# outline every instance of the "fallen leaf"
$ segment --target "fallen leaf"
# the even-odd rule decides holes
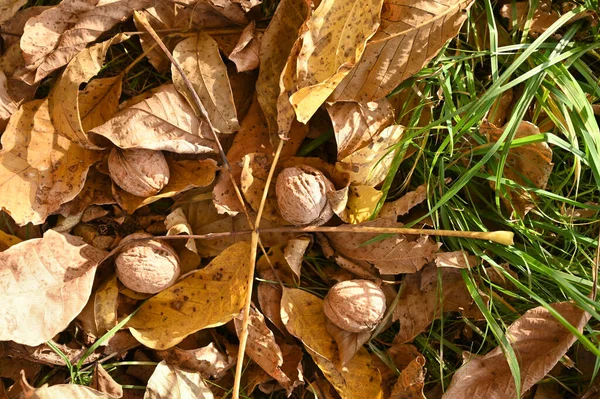
[[[335,339],[339,353],[339,362],[342,367],[346,365],[371,337],[371,332],[367,331],[359,333],[355,333],[341,329],[327,318],[325,321],[325,326],[328,333]]]
[[[325,327],[325,315],[323,311],[323,300],[305,291],[298,289],[284,288],[281,306],[281,317],[288,331],[302,341],[307,351],[315,362],[343,399],[358,398],[370,398],[377,399],[383,397],[381,386],[381,377],[370,356],[366,349],[361,348],[351,360],[343,367],[339,366],[337,362],[339,355],[335,342]]]
[[[176,250],[180,261],[181,275],[196,269],[200,264],[201,259],[199,257],[195,241],[192,238],[187,240],[172,240],[170,243],[172,247]],[[187,221],[185,214],[181,208],[175,208],[166,218],[164,222],[167,229],[167,236],[180,235],[189,235],[193,234],[191,227]]]
[[[0,121],[7,121],[11,116],[18,108],[18,102],[13,98],[9,92],[7,78],[4,72],[0,69]],[[2,127],[4,127],[5,122],[3,122]]]
[[[419,355],[405,368],[401,372],[396,383],[393,388],[390,399],[426,399],[423,391],[425,376],[425,371],[424,366],[426,361],[422,355]]]
[[[503,175],[521,186],[545,189],[554,165],[552,161],[552,150],[546,142],[539,142],[509,149]],[[521,189],[509,189],[508,198],[503,195],[502,199],[509,209],[513,209],[522,217],[535,207],[535,194]],[[522,121],[516,131],[514,139],[523,138],[533,135],[540,134],[538,127],[530,122]],[[492,125],[485,124],[480,127],[480,131],[488,137],[489,142],[496,142],[503,133],[505,128],[498,128]],[[494,186],[494,182],[490,183]]]
[[[83,187],[89,167],[100,159],[101,154],[84,149],[57,135],[50,120],[47,100],[37,100],[24,104],[11,118],[6,131],[2,136],[2,150],[0,154],[0,196],[4,198],[2,208],[8,211],[17,224],[23,225],[29,222],[36,224],[43,223],[48,215],[58,210],[60,205],[73,199]]]
[[[304,260],[304,255],[309,246],[311,245],[312,241],[309,237],[299,237],[289,241],[285,247],[283,253],[283,255],[287,263],[298,279],[299,280],[301,276],[301,270],[302,264]]]
[[[433,266],[427,266],[418,273],[407,275],[403,283],[403,287],[398,304],[393,311],[393,320],[400,320],[400,330],[393,342],[399,344],[410,342],[430,325],[432,321],[441,316],[443,312],[461,311],[462,316],[481,319],[481,313],[472,298],[464,282],[460,270],[453,268],[437,268]],[[437,285],[442,280],[442,286]],[[438,274],[442,275],[438,281]]]
[[[156,355],[168,364],[183,369],[199,373],[204,378],[211,378],[218,379],[222,378],[231,367],[235,364],[233,359],[229,356],[225,355],[218,350],[212,342],[208,345],[199,349],[184,350],[177,347],[173,347],[166,351],[157,351]]]
[[[0,230],[0,252],[4,251],[12,246],[21,242],[23,241],[19,238],[15,236],[8,234],[3,231]]]
[[[170,172],[169,182],[162,189],[159,193],[153,196],[145,198],[136,196],[125,191],[120,188],[114,183],[112,187],[114,198],[120,206],[130,214],[142,207],[157,201],[163,198],[169,198],[189,189],[196,187],[204,187],[208,186],[213,182],[217,168],[217,164],[213,159],[199,160],[185,160],[177,161],[170,157],[166,157]]]
[[[398,199],[392,202],[388,202],[384,204],[379,213],[379,218],[396,218],[405,215],[413,208],[423,202],[427,199],[427,184],[422,184],[413,191],[408,192]]]
[[[375,137],[378,133],[394,121],[394,111],[390,103],[385,97],[377,101],[365,103],[351,102],[338,102],[326,108],[333,125],[338,152],[337,159],[341,160],[369,144]]]
[[[272,377],[280,383],[285,389],[289,397],[295,388],[303,383],[303,377],[300,362],[302,356],[302,351],[297,357],[297,362],[291,369],[295,373],[289,376],[283,371],[284,359],[282,351],[276,341],[273,333],[266,325],[264,316],[256,309],[253,306],[250,311],[248,330],[248,343],[246,349],[247,355]],[[243,316],[241,314],[234,319],[236,330],[239,338],[241,333]]]
[[[96,338],[100,337],[117,325],[118,320],[117,316],[119,288],[116,275],[112,275],[95,289],[84,308],[76,318],[80,320],[86,334]]]
[[[522,383],[521,392],[525,392],[545,376],[558,362],[578,339],[568,330],[545,308],[540,306],[529,310],[507,328],[506,334],[519,362]],[[450,386],[443,396],[444,399],[463,398],[484,399],[495,399],[516,398],[515,382],[512,375],[506,358],[501,348],[497,347],[485,355],[480,356],[464,353],[465,362],[454,375]],[[558,302],[550,305],[581,333],[588,321],[590,315],[569,302]]]
[[[9,356],[10,352],[3,349],[0,344],[0,378],[8,378],[14,381],[18,381],[21,377],[20,376],[21,371],[24,371],[25,377],[31,380],[35,379],[41,368],[41,364],[30,361],[30,360],[19,358],[15,356]]]
[[[211,391],[207,386],[200,374],[182,370],[175,366],[168,365],[165,361],[161,361],[157,366],[148,383],[144,399],[187,399],[191,398],[208,399],[213,399],[214,397]]]
[[[348,187],[347,195],[347,199],[342,213],[337,213],[340,218],[346,222],[352,224],[358,224],[369,220],[377,206],[382,196],[382,192],[368,185],[352,185]]]
[[[448,267],[462,269],[467,269],[475,267],[478,263],[477,257],[470,255],[465,251],[455,251],[453,252],[441,252],[435,255],[435,263],[437,267]]]
[[[71,384],[61,384],[50,386],[46,384],[38,388],[31,387],[25,379],[24,375],[22,375],[21,385],[23,388],[22,398],[41,399],[54,399],[58,398],[81,399],[112,399],[113,397],[86,386]]]
[[[82,189],[73,200],[65,203],[59,208],[58,212],[64,216],[81,214],[87,207],[93,204],[98,205],[115,204],[111,189],[112,181],[108,175],[100,172],[96,167],[91,167],[89,171],[84,185]]]
[[[240,5],[244,10],[244,11],[248,12],[254,7],[258,6],[262,4],[262,0],[232,0],[233,3],[241,4]]]
[[[365,261],[375,266],[381,274],[415,273],[432,260],[439,247],[437,243],[433,242],[428,236],[397,235],[366,245],[364,243],[378,236],[378,234],[350,233],[328,233],[327,236],[333,248],[343,256],[351,260]],[[399,227],[403,225],[390,219],[378,219],[374,221],[366,222],[355,225],[358,232],[361,226],[372,227]]]
[[[122,75],[111,78],[98,79],[90,82],[80,97],[79,87],[82,83],[86,83],[99,72],[103,65],[109,47],[129,38],[124,35],[117,35],[110,39],[92,46],[78,53],[68,64],[63,73],[55,84],[48,98],[50,113],[54,127],[59,134],[76,143],[87,148],[98,149],[99,147],[90,141],[86,133],[89,130],[107,121],[116,113],[121,93]]]
[[[409,0],[390,0],[384,1],[381,16],[381,24],[377,32],[368,42],[361,60],[347,74],[328,101],[354,101],[365,102],[378,100],[386,96],[402,82],[417,72],[438,54],[447,41],[456,36],[467,17],[467,12],[474,0],[446,0],[435,2],[423,2],[415,3]]]
[[[64,0],[56,6],[44,11],[39,15],[28,20],[24,28],[24,32],[20,42],[26,64],[25,68],[18,72],[19,78],[30,84],[38,82],[55,70],[65,65],[90,43],[98,39],[101,34],[109,30],[116,24],[125,20],[132,14],[134,10],[143,8],[151,2],[147,0],[118,0],[107,2],[103,2],[99,0]]]
[[[242,310],[247,290],[247,277],[253,265],[250,260],[250,245],[246,242],[238,242],[229,247],[216,257],[203,269],[192,272],[172,286],[146,301],[128,323],[131,333],[145,346],[155,349],[166,349],[175,345],[194,332],[204,329],[222,325],[233,319]],[[177,330],[172,329],[174,325],[178,326]]]
[[[258,293],[258,301],[261,309],[264,314],[280,331],[285,333],[287,331],[281,319],[281,312],[280,314],[281,305],[282,291],[280,287],[272,283],[260,282],[257,289]]]
[[[258,67],[260,62],[259,57],[261,34],[254,29],[256,29],[255,22],[253,20],[243,31],[235,47],[228,56],[229,59],[235,63],[238,72],[242,72],[252,70]]]
[[[27,0],[2,0],[0,3],[0,25],[7,21],[11,19],[17,12],[21,7],[27,3]]]
[[[222,59],[216,42],[207,33],[199,32],[194,36],[190,37],[178,43],[173,52],[173,56],[178,62],[192,85],[205,109],[207,117],[214,129],[221,133],[232,133],[240,129],[238,121],[234,102],[226,67]],[[175,88],[185,97],[192,108],[196,109],[196,104],[188,90],[180,73],[173,64],[171,69]],[[201,110],[197,110],[198,115]]]
[[[219,28],[230,26],[245,26],[249,23],[240,5],[232,1],[226,0],[205,0],[201,1],[191,0],[184,0],[185,3],[193,7],[193,11],[192,22],[202,29]]]
[[[55,347],[59,349],[62,355],[60,355],[46,343],[35,346],[29,346],[18,344],[14,342],[6,342],[4,345],[7,353],[14,358],[24,359],[45,365],[67,367],[67,360],[72,364],[80,359],[82,355],[87,348],[83,346],[74,349],[64,344],[59,344],[51,340]],[[100,358],[101,354],[97,352],[89,355],[83,362],[83,364],[89,364],[95,362]],[[76,346],[80,344],[73,342],[69,345]]]
[[[537,5],[534,11],[530,24],[529,33],[534,37],[536,37],[543,33],[554,23],[559,19],[560,15],[552,9],[552,2],[542,0]],[[509,29],[514,29],[513,22],[513,15],[515,15],[517,24],[516,27],[519,30],[523,30],[528,20],[527,18],[529,9],[529,4],[526,2],[516,2],[509,4],[504,4],[500,9],[500,15],[504,18],[508,19],[509,23]]]
[[[91,382],[90,387],[102,393],[111,398],[119,398],[123,397],[123,389],[121,385],[116,382],[104,368],[103,366],[97,363],[94,369]]]
[[[392,344],[392,346],[387,349],[386,354],[387,361],[385,363],[379,356],[373,356],[382,377],[384,393],[384,397],[390,397],[394,386],[398,381],[399,373],[403,370],[413,361],[418,357],[422,356],[419,352],[416,347],[410,344]]]
[[[64,235],[48,230],[41,239],[32,239],[13,246],[0,254],[0,336],[0,340],[11,340],[18,343],[33,346],[39,345],[65,329],[83,308],[90,294],[97,264],[104,257],[105,252],[85,244],[80,238],[68,235]]]
[[[271,136],[275,137],[280,130],[278,123],[278,110],[277,106],[278,98],[281,92],[280,85],[280,77],[283,71],[293,46],[298,36],[298,32],[308,15],[310,2],[306,0],[282,0],[278,4],[274,14],[262,38],[259,55],[260,61],[259,75],[256,84],[257,99],[265,116]],[[285,132],[287,136],[287,128],[284,126]]]
[[[176,90],[172,84],[166,84],[153,91],[150,96],[147,92],[140,101],[119,112],[112,118],[105,123],[91,130],[90,133],[94,133],[105,137],[121,148],[142,148],[154,150],[161,150],[187,154],[197,154],[215,152],[216,148],[207,124],[198,119],[193,110]]]

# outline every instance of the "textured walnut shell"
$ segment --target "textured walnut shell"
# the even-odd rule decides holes
[[[115,260],[117,278],[129,289],[142,293],[148,293],[152,294],[157,293],[169,287],[176,281],[180,273],[179,259],[174,249],[169,245],[163,242],[156,240],[149,240],[147,241],[137,242],[125,245]],[[152,237],[152,235],[145,233],[134,233],[124,238],[122,243],[145,237]]]
[[[284,169],[279,173],[276,184],[276,194],[279,210],[283,218],[290,223],[297,226],[308,225],[321,225],[327,222],[333,215],[333,211],[330,205],[327,197],[327,193],[334,190],[333,184],[318,170],[308,166],[300,165],[301,166],[291,167]]]
[[[168,183],[170,175],[167,162],[162,152],[143,149],[120,149],[116,147],[112,149],[108,159],[108,167],[111,178],[120,188],[134,195],[142,197],[148,197],[156,194]]]
[[[337,326],[347,331],[358,333],[373,330],[383,317],[386,309],[386,299],[382,290],[373,282],[366,280],[350,280],[335,284],[330,290],[324,300],[324,311],[327,317]]]

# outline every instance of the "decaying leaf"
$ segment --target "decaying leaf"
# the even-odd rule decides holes
[[[456,251],[454,252],[441,252],[435,255],[435,263],[437,267],[449,267],[461,269],[466,269],[475,267],[477,264],[477,257],[470,255],[465,251]]]
[[[199,373],[189,372],[182,370],[175,366],[169,365],[163,360],[157,366],[148,383],[144,399],[186,399],[190,398],[213,399],[214,396]]]
[[[425,363],[425,358],[421,355],[419,355],[405,368],[401,372],[396,383],[393,388],[390,399],[426,399],[423,391],[425,376],[425,371],[424,367]]]
[[[257,289],[258,293],[258,300],[260,308],[265,316],[282,332],[286,331],[285,327],[281,319],[281,312],[280,314],[281,305],[282,291],[280,287],[272,283],[260,282]]]
[[[121,148],[140,148],[169,151],[179,153],[192,154],[209,153],[217,150],[207,123],[201,121],[172,84],[166,84],[158,88],[149,96],[121,111],[105,123],[91,130],[91,132],[105,137]]]
[[[520,366],[522,383],[521,392],[525,392],[546,375],[558,362],[577,339],[572,333],[568,330],[545,308],[540,306],[528,311],[507,328],[506,333],[515,353]],[[464,398],[483,399],[503,399],[516,397],[515,383],[506,358],[501,348],[497,347],[485,355],[479,356],[465,353],[465,363],[454,375],[450,386],[443,396],[444,399],[460,399]],[[590,315],[569,302],[558,302],[550,305],[569,323],[581,332],[589,320]]]
[[[100,159],[101,154],[81,148],[70,141],[56,134],[50,119],[47,100],[36,100],[25,104],[11,117],[5,133],[2,136],[2,151],[0,151],[0,195],[3,199],[1,206],[6,210],[19,225],[24,225],[30,222],[36,224],[44,222],[48,215],[58,210],[60,205],[73,199],[83,187],[89,167]]]
[[[172,286],[146,301],[128,324],[131,332],[142,344],[155,349],[167,349],[182,341],[188,335],[205,328],[215,327],[226,323],[234,318],[242,309],[247,290],[246,280],[252,266],[250,259],[250,245],[246,242],[239,242],[231,246],[215,257],[207,267],[189,274]],[[177,330],[172,329],[177,324]]]
[[[370,356],[366,349],[361,348],[351,360],[343,367],[338,364],[339,355],[336,344],[325,328],[325,315],[323,311],[323,300],[305,291],[298,289],[284,288],[281,306],[281,317],[288,331],[302,341],[307,351],[339,394],[342,399],[361,398],[368,398],[379,399],[383,397],[383,393],[381,389],[381,377]]]
[[[431,60],[438,53],[448,40],[456,36],[467,17],[467,11],[474,0],[447,0],[432,2],[428,1],[416,3],[410,0],[386,0],[383,4],[379,29],[366,46],[361,60],[352,69],[337,87],[329,101],[357,101],[362,102],[375,101],[386,96],[402,82],[417,72]]]
[[[539,143],[528,144],[510,149],[507,156],[506,163],[503,173],[505,177],[512,180],[521,186],[530,187],[545,188],[553,168],[552,157],[552,150],[546,142],[537,142]],[[535,194],[519,189],[509,189],[508,198],[502,197],[506,205],[522,216],[526,214],[535,207]],[[537,126],[529,122],[524,121],[519,124],[514,139],[523,138],[540,133]],[[490,142],[496,142],[504,131],[504,128],[498,128],[492,125],[484,124],[480,129],[482,133],[487,135]]]
[[[4,0],[0,2],[0,24],[11,19],[23,5],[24,5],[28,2],[25,0]]]
[[[242,72],[252,70],[258,67],[260,61],[259,59],[260,43],[261,34],[255,30],[256,26],[253,20],[243,31],[235,47],[228,56],[229,59],[235,63],[238,72]]]
[[[466,286],[459,269],[453,268],[437,268],[433,266],[427,266],[418,273],[407,275],[403,283],[404,286],[397,306],[394,310],[394,320],[400,320],[401,329],[393,341],[400,344],[412,341],[416,336],[425,330],[433,320],[440,317],[443,312],[460,311],[464,317],[481,318],[481,313],[472,298]],[[441,274],[442,287],[438,285],[438,273]]]
[[[406,214],[414,207],[423,202],[427,199],[427,185],[425,184],[419,186],[413,191],[408,192],[398,199],[392,202],[385,203],[379,213],[379,218],[396,218]]]
[[[104,368],[104,367],[97,363],[94,369],[92,376],[92,380],[90,384],[90,388],[94,389],[100,392],[105,393],[108,397],[117,399],[123,397],[123,389],[121,385],[116,382]]]
[[[68,235],[64,235],[48,230],[41,239],[32,239],[13,246],[0,254],[0,340],[10,340],[30,346],[39,345],[65,329],[84,307],[90,294],[97,264],[104,257],[105,252],[85,244],[80,238]]]
[[[208,345],[199,349],[184,350],[177,347],[173,347],[166,351],[157,351],[157,355],[168,364],[183,369],[195,372],[200,373],[203,378],[212,378],[219,379],[224,376],[227,371],[234,365],[234,361],[230,356],[226,356],[217,349],[212,342]]]
[[[27,66],[18,72],[20,78],[30,84],[38,82],[55,70],[65,65],[89,43],[93,42],[103,33],[130,16],[135,9],[140,9],[149,4],[149,0],[118,0],[107,2],[96,0],[65,0],[56,6],[44,11],[27,22],[20,43]]]
[[[560,18],[559,14],[552,9],[552,2],[543,0],[537,4],[530,23],[529,32],[534,37],[539,35]],[[509,29],[514,29],[513,22],[513,12],[516,17],[516,28],[520,30],[524,29],[527,22],[527,18],[529,7],[528,1],[527,3],[522,1],[503,5],[500,9],[500,15],[509,20]]]
[[[96,167],[92,167],[89,171],[84,186],[74,199],[62,205],[58,211],[63,216],[80,214],[89,206],[93,204],[98,205],[103,205],[115,203],[111,190],[112,182],[108,175],[100,172]]]
[[[59,398],[82,399],[112,399],[112,397],[104,393],[86,386],[71,384],[61,384],[50,386],[46,384],[39,388],[35,388],[29,385],[23,374],[20,383],[23,390],[21,397],[35,399],[54,399]]]
[[[195,241],[191,239],[186,240],[173,240],[170,245],[177,251],[180,262],[181,273],[182,275],[197,268],[200,264],[200,257],[199,257]],[[191,227],[187,221],[185,214],[181,208],[175,208],[166,218],[164,223],[167,230],[167,236],[172,235],[189,235],[193,234]]]

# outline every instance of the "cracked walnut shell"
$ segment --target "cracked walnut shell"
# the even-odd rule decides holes
[[[169,245],[163,242],[156,240],[151,240],[132,243],[128,245],[125,243],[139,238],[154,237],[146,233],[134,233],[124,238],[122,242],[126,244],[123,248],[115,260],[117,278],[128,288],[136,292],[153,294],[161,291],[172,285],[178,279],[180,272],[179,259],[174,249]]]
[[[336,325],[344,330],[356,333],[364,332],[373,330],[382,319],[385,313],[386,307],[386,300],[385,295],[381,289],[374,283],[368,280],[357,280],[344,281],[336,284],[331,288],[324,300],[324,311],[327,317]]]
[[[141,197],[147,197],[155,195],[168,183],[170,175],[169,171],[169,167],[165,158],[161,151],[156,151],[144,149],[122,149],[114,147],[111,151],[108,160],[108,167],[111,178],[120,188],[134,195]]]

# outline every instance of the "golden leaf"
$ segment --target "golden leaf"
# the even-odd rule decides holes
[[[0,252],[4,251],[12,246],[21,242],[23,241],[19,238],[15,236],[8,234],[3,231],[0,230]]]

